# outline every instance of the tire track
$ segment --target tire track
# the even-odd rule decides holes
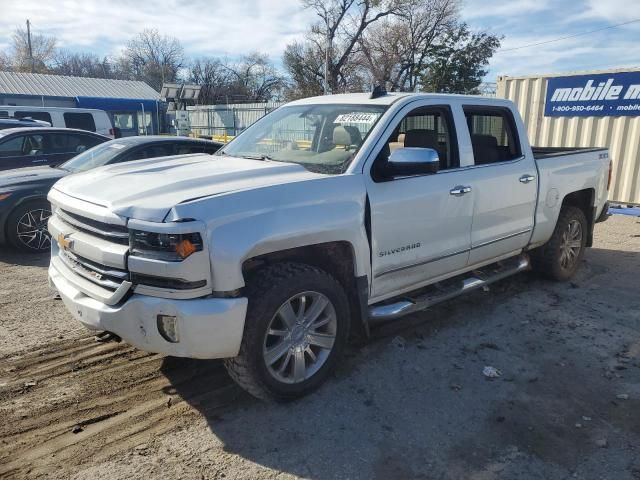
[[[0,416],[8,420],[0,423],[0,478],[37,478],[64,471],[67,477],[74,468],[89,461],[103,460],[148,441],[152,437],[183,426],[197,413],[190,404],[206,405],[212,409],[225,409],[239,393],[227,376],[220,362],[169,358],[143,352],[124,344],[96,344],[91,336],[55,342],[43,348],[0,358]],[[175,394],[178,389],[183,397]]]

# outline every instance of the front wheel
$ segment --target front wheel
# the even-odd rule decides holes
[[[551,238],[546,244],[532,252],[532,261],[534,269],[551,279],[562,281],[570,279],[575,273],[584,254],[586,248],[587,232],[587,221],[583,211],[577,207],[565,206],[561,211],[555,228]]]
[[[225,365],[232,378],[243,388],[256,397],[267,400],[286,401],[306,395],[320,386],[334,368],[345,347],[349,331],[349,309],[347,297],[339,282],[323,270],[305,264],[283,263],[265,268],[253,278],[248,287],[249,303],[243,339],[238,357],[225,360]]]
[[[33,200],[25,203],[17,207],[9,216],[7,222],[7,235],[10,242],[14,247],[25,252],[34,253],[40,253],[49,251],[51,241],[47,226],[49,217],[51,216],[51,205],[45,200]]]

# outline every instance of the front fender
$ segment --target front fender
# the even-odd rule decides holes
[[[235,290],[245,285],[241,267],[245,261],[256,256],[304,246],[340,241],[349,243],[352,247],[355,260],[354,271],[356,276],[370,275],[370,254],[364,220],[366,192],[361,174],[328,176],[314,179],[229,193],[180,205],[174,208],[170,216],[176,218],[193,218],[206,221],[214,291]]]

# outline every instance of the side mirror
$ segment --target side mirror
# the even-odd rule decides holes
[[[439,167],[439,155],[436,150],[429,148],[407,147],[399,148],[390,154],[385,170],[386,174],[393,177],[430,174],[438,173]]]
[[[36,149],[32,149],[31,151],[30,149],[29,155],[32,156],[40,155],[43,152],[40,150]]]

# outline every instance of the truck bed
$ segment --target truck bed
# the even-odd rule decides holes
[[[533,154],[535,159],[540,159],[552,157],[557,156],[573,154],[578,153],[585,153],[594,151],[607,151],[606,147],[539,147],[533,146],[532,148]]]

